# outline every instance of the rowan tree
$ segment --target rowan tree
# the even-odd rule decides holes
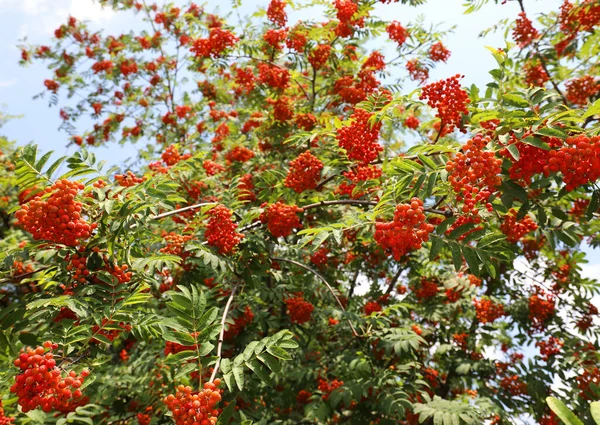
[[[50,70],[41,94],[59,109],[68,142],[82,147],[76,154],[58,159],[30,144],[1,159],[7,166],[0,183],[12,191],[2,199],[3,235],[0,327],[1,423],[180,424],[507,424],[525,420],[558,425],[556,396],[588,424],[593,422],[588,402],[600,398],[598,310],[591,299],[600,292],[599,282],[582,277],[583,245],[598,246],[600,188],[600,82],[598,78],[600,8],[594,0],[565,1],[560,10],[529,17],[525,0],[505,2],[468,1],[467,14],[482,7],[513,8],[514,21],[506,23],[506,48],[488,48],[498,64],[485,87],[465,87],[462,74],[431,82],[428,70],[451,57],[442,32],[432,32],[415,23],[382,20],[374,15],[375,0],[270,1],[245,20],[234,3],[230,16],[218,16],[191,2],[158,6],[142,0],[104,0],[107,6],[142,22],[144,29],[113,35],[91,31],[85,23],[70,17],[45,45],[22,45],[22,65],[42,61]],[[94,146],[135,142],[141,151],[139,169],[108,168],[94,157]],[[294,12],[320,4],[325,15],[295,22]],[[402,0],[416,8],[425,1]]]

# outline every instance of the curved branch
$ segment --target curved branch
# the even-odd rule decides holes
[[[164,213],[157,215],[151,219],[156,220],[183,212],[200,208],[204,206],[212,205],[216,205],[218,203],[214,202],[211,202],[207,203],[201,203],[174,210],[169,212]]]
[[[312,273],[320,279],[326,286],[332,295],[333,295],[342,311],[346,312],[346,311],[338,296],[336,295],[334,290],[324,277],[319,273],[315,270],[297,261],[283,258],[276,257],[272,257],[271,260],[276,261],[287,262],[293,264],[306,270]],[[350,320],[346,319],[350,327],[352,332],[355,337],[360,337]]]
[[[374,206],[379,203],[375,201],[359,200],[336,200],[334,201],[322,201],[304,206],[300,207],[305,210],[317,208],[325,206],[334,205],[367,205]]]
[[[213,371],[209,380],[212,383],[215,379],[219,370],[222,357],[222,348],[224,340],[225,324],[229,310],[233,301],[236,291],[239,286],[239,282],[233,286],[232,290],[225,307],[220,323],[221,327],[217,348],[217,360],[214,367]]]
[[[392,279],[390,282],[384,295],[388,295],[391,293],[395,286],[403,270],[400,266],[396,274]]]
[[[46,266],[39,269],[19,275],[8,278],[1,280],[0,279],[0,284],[8,283],[11,282],[25,278],[33,275],[39,272],[41,272],[50,268],[52,266]]]

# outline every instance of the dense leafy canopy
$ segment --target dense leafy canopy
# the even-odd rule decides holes
[[[0,297],[0,424],[215,424],[443,424],[514,423],[525,418],[549,425],[569,414],[588,424],[599,411],[588,402],[600,398],[598,309],[591,303],[600,285],[581,276],[582,244],[598,246],[600,188],[600,82],[598,75],[600,7],[594,0],[566,1],[560,9],[536,17],[526,15],[526,2],[468,1],[466,12],[475,13],[480,7],[515,7],[515,21],[501,23],[508,30],[505,49],[489,49],[497,64],[486,87],[463,87],[461,75],[430,82],[429,69],[450,57],[441,34],[407,22],[384,22],[372,14],[376,0],[270,1],[245,22],[235,1],[230,17],[217,16],[192,3],[157,6],[141,0],[103,0],[109,6],[143,22],[144,29],[114,36],[88,30],[86,24],[70,17],[47,46],[22,45],[22,64],[43,60],[51,72],[44,83],[51,105],[59,105],[64,129],[81,151],[63,159],[31,145],[15,150],[2,139],[0,251],[3,274]],[[138,169],[109,169],[95,158],[93,146],[135,142],[141,151]],[[326,11],[321,20],[292,22],[293,11],[318,6]],[[402,1],[418,8],[425,1]]]

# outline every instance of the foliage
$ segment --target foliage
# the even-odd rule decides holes
[[[514,423],[527,414],[541,424],[558,424],[544,400],[554,392],[586,424],[598,415],[587,402],[600,397],[597,310],[590,300],[600,293],[599,282],[582,277],[583,245],[599,245],[600,109],[597,55],[600,11],[593,1],[570,2],[531,21],[522,2],[467,1],[467,13],[483,7],[515,7],[515,22],[507,23],[507,48],[489,50],[497,64],[486,87],[462,87],[461,75],[429,82],[429,70],[452,54],[442,45],[445,32],[425,29],[421,23],[385,22],[374,16],[376,0],[272,1],[244,20],[235,1],[230,17],[219,17],[192,3],[159,6],[131,0],[104,0],[105,5],[144,24],[144,29],[114,36],[94,32],[73,17],[58,28],[48,46],[22,45],[22,65],[43,60],[51,72],[40,95],[59,108],[69,143],[82,146],[75,155],[59,158],[30,144],[16,150],[2,139],[1,205],[0,364],[1,423],[183,424],[436,424]],[[138,169],[110,169],[93,155],[95,145],[136,142],[141,154]],[[309,21],[290,22],[295,10],[322,11]],[[549,406],[562,419],[572,415],[553,398]],[[395,52],[392,59],[371,47],[385,44]],[[424,1],[402,1],[417,8]]]

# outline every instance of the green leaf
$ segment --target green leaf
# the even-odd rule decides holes
[[[479,276],[479,269],[480,261],[476,253],[471,247],[465,246],[462,251],[465,259],[470,270],[475,276]]]
[[[259,355],[257,355],[257,358],[267,366],[272,372],[277,373],[281,370],[281,366],[280,362],[276,358],[271,355],[267,353],[263,353]]]
[[[577,418],[574,413],[567,408],[559,399],[552,397],[547,397],[546,401],[551,410],[567,425],[584,425],[582,421]]]
[[[591,403],[590,406],[591,413],[592,417],[596,423],[598,425],[600,425],[600,402],[596,401]]]
[[[283,360],[291,360],[292,358],[285,350],[277,346],[267,347],[267,352],[273,355],[273,356]]]
[[[448,236],[449,239],[456,239],[473,229],[478,225],[474,223],[467,223],[462,225],[451,231],[449,235]]]
[[[232,369],[232,373],[234,377],[236,384],[240,391],[242,391],[244,387],[244,372],[242,367],[238,366],[234,366]]]
[[[529,101],[528,101],[519,94],[512,94],[509,93],[502,95],[502,100],[507,104],[516,107],[522,108],[526,108],[530,106]]]
[[[167,364],[179,364],[191,359],[194,359],[196,356],[196,351],[186,350],[177,353],[168,355],[165,359],[164,362]]]
[[[554,127],[545,127],[537,130],[535,133],[544,136],[562,138],[560,139],[564,139],[567,137],[567,133],[565,132],[561,129]]]
[[[185,333],[174,331],[165,331],[163,334],[163,338],[167,341],[174,342],[186,346],[191,346],[195,344],[195,338],[190,335]]]
[[[582,116],[583,119],[594,116],[595,115],[600,114],[600,99],[598,99],[591,105],[590,105],[588,109]]]
[[[514,144],[511,144],[507,146],[507,149],[513,158],[517,161],[520,159],[520,153],[518,149]]]
[[[521,142],[537,147],[544,150],[551,150],[550,146],[541,139],[538,137],[533,136],[529,136],[521,140]]]
[[[431,246],[429,258],[432,261],[437,257],[440,251],[444,244],[442,238],[432,236],[431,239],[432,246]]]
[[[219,414],[218,418],[217,425],[224,425],[228,424],[235,411],[236,401],[235,399],[229,403],[225,409]]]
[[[456,271],[459,271],[462,266],[463,260],[463,258],[460,247],[458,244],[452,243],[454,244],[450,244],[450,245],[453,261],[454,266]]]

